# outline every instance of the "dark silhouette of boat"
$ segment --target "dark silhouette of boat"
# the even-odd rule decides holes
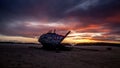
[[[69,48],[64,46],[64,45],[61,44],[61,43],[67,36],[71,31],[68,31],[65,35],[65,36],[60,35],[56,33],[55,34],[55,29],[54,32],[50,31],[48,33],[42,34],[38,40],[43,46],[42,48],[44,49],[55,50],[69,50]]]

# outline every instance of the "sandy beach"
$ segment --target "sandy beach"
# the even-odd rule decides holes
[[[60,51],[60,53],[56,53],[56,51],[48,51],[41,49],[41,47],[40,45],[28,44],[0,44],[0,68],[120,68],[120,47],[100,46],[76,46],[70,51]],[[109,50],[107,49],[108,47],[113,49]]]

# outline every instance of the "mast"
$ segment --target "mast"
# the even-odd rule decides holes
[[[54,29],[53,33],[56,33],[56,29]]]
[[[61,39],[60,43],[64,40],[71,31],[68,31],[65,36]]]

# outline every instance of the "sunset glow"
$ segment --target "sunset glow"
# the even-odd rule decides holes
[[[27,43],[39,43],[36,41],[39,41],[35,38],[24,37],[18,36],[1,36],[0,34],[0,41],[12,42],[16,42]]]
[[[114,0],[108,1],[94,0],[88,1],[90,0],[72,0],[74,1],[66,0],[65,1],[59,0],[58,1],[52,0],[53,1],[45,0],[40,0],[32,1],[24,0],[16,1],[18,0],[14,1],[0,1],[0,2],[2,6],[0,14],[0,41],[4,41],[4,42],[8,41],[21,42],[27,42],[38,43],[38,38],[43,34],[48,32],[48,31],[56,29],[56,33],[61,35],[65,35],[67,31],[71,31],[71,33],[65,38],[63,42],[66,43],[73,43],[92,42],[114,42],[112,43],[120,42],[120,11],[119,9],[120,5],[118,1]]]

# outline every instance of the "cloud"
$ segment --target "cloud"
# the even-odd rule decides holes
[[[68,30],[72,30],[76,31],[80,33],[105,33],[104,35],[108,37],[114,37],[115,35],[115,39],[119,36],[120,32],[120,26],[119,28],[120,22],[120,8],[119,10],[120,5],[120,1],[118,0],[78,0],[11,0],[0,0],[0,34],[6,35],[10,35],[15,36],[15,35],[20,36],[27,36],[31,37],[34,34],[39,35],[51,29],[58,29],[58,32],[62,34],[63,34]]]
[[[68,13],[69,13],[79,10],[79,9],[85,11],[83,10],[87,10],[91,8],[92,7],[96,6],[97,5],[99,0],[87,0],[83,1],[83,2],[76,5],[72,8],[71,8],[65,12]]]
[[[85,18],[87,17],[88,19],[88,17],[92,19],[99,19],[97,20],[102,19],[103,19],[110,16],[115,15],[113,14],[120,11],[119,9],[120,5],[120,1],[118,0],[111,0],[107,1],[109,0],[105,1],[97,0],[91,0],[93,1],[90,0],[85,0],[85,1],[77,5],[78,6],[77,9],[75,5],[74,7],[69,9],[65,12],[68,12],[66,14],[69,16],[79,17],[82,18],[80,17]],[[85,7],[88,9],[84,10],[81,5],[85,3],[87,3],[87,2],[90,3],[86,5],[89,5]],[[70,12],[71,9],[75,9],[71,11]],[[88,1],[92,1],[90,2]]]

